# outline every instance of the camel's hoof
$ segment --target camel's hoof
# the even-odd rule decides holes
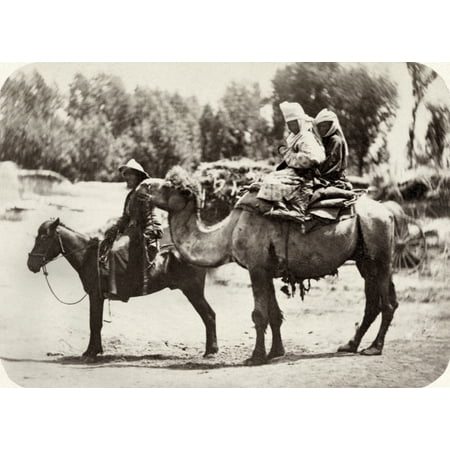
[[[218,352],[219,350],[217,346],[212,346],[211,348],[207,348],[203,356],[205,358],[211,358],[215,356]]]
[[[88,364],[97,362],[98,360],[98,356],[96,355],[83,355],[81,359],[83,362]]]
[[[285,355],[285,351],[284,348],[280,348],[282,349],[271,350],[268,355],[267,358],[268,360],[273,359],[279,357],[281,357]]]
[[[351,342],[349,342],[339,347],[338,347],[337,351],[339,352],[356,353],[357,351],[357,346]]]
[[[245,365],[248,366],[254,366],[263,365],[267,363],[267,357],[259,356],[252,356],[252,357],[246,360],[245,361]]]
[[[101,349],[97,351],[87,350],[82,354],[81,359],[83,362],[92,363],[97,361],[100,353],[101,355],[103,352],[103,350]]]
[[[370,356],[382,355],[382,349],[379,349],[375,347],[370,347],[361,351],[361,355]]]

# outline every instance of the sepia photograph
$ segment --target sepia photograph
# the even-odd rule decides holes
[[[20,387],[49,388],[421,388],[435,383],[447,368],[450,355],[450,92],[444,79],[429,65],[417,62],[97,62],[76,63],[51,62],[25,64],[9,75],[0,87],[0,241],[3,256],[0,263],[0,368],[9,380]]]

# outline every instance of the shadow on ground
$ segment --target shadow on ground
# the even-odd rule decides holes
[[[41,359],[0,357],[0,359],[8,362],[37,363],[78,366],[81,368],[91,368],[95,367],[102,368],[128,368],[132,367],[141,368],[153,368],[183,370],[207,370],[224,368],[243,367],[247,367],[246,360],[229,363],[215,361],[215,357],[204,359],[204,361],[193,361],[189,356],[180,356],[156,354],[136,355],[129,355],[119,354],[117,355],[103,355],[99,356],[92,361],[88,361],[81,356],[65,356],[49,359]],[[268,365],[291,363],[303,360],[342,358],[343,357],[359,357],[352,353],[328,353],[306,354],[299,354],[289,353],[284,356],[275,358],[269,361]],[[151,364],[151,362],[165,362],[168,364]]]

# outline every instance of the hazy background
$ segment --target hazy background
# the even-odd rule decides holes
[[[283,124],[277,105],[284,100],[299,101],[309,115],[314,115],[323,107],[334,109],[340,118],[350,149],[350,174],[370,174],[384,164],[398,178],[405,170],[424,165],[440,168],[448,167],[448,144],[450,97],[444,81],[426,66],[401,63],[248,63],[33,63],[20,68],[9,79],[0,92],[0,160],[11,160],[28,169],[50,168],[72,179],[114,179],[114,169],[127,158],[136,157],[145,165],[153,167],[153,173],[161,177],[172,164],[181,164],[193,170],[202,161],[243,157],[275,163],[278,155],[275,150],[283,136]],[[43,121],[43,104],[48,113]],[[420,89],[412,89],[416,80]]]

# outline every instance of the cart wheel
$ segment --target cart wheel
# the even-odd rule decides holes
[[[393,254],[393,267],[395,271],[404,270],[406,269],[412,272],[418,270],[425,261],[427,252],[426,238],[421,228],[414,219],[406,216],[402,223],[397,225],[395,231],[395,238]]]

